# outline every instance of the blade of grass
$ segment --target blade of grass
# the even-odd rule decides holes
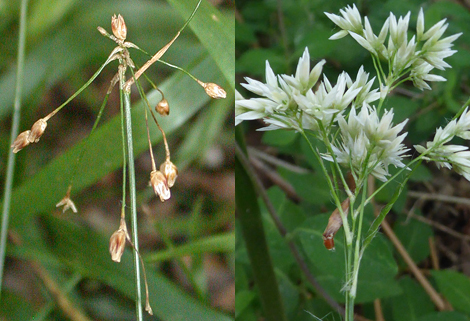
[[[215,61],[227,80],[231,87],[234,88],[235,72],[234,51],[235,53],[235,27],[233,14],[225,15],[218,10],[207,1],[203,1],[198,11],[189,26],[193,31]],[[197,1],[177,0],[167,0],[180,14],[185,19],[191,13]]]
[[[15,99],[10,140],[12,144],[18,135],[21,112],[21,99],[23,83],[24,69],[25,44],[26,40],[26,20],[27,16],[28,0],[21,0],[19,36],[17,63],[17,69],[15,89]],[[8,155],[8,162],[3,201],[2,218],[2,223],[0,235],[0,298],[1,296],[1,292],[3,277],[3,272],[6,250],[7,237],[10,215],[10,209],[14,174],[16,155],[10,147]]]
[[[255,190],[252,181],[240,161],[236,156],[235,161],[236,189],[236,198],[237,216],[242,229],[243,238],[245,242],[252,269],[255,282],[259,290],[260,299],[262,303],[265,320],[270,321],[280,321],[287,320],[285,314],[282,300],[279,291],[278,283],[275,274],[264,231],[263,224]],[[241,146],[245,146],[241,132],[241,125],[236,128],[236,140]]]
[[[216,252],[234,252],[235,236],[234,232],[228,232],[218,235],[210,236],[196,241],[167,250],[157,252],[157,253],[147,255],[144,257],[144,261],[149,262],[158,262],[188,255],[205,253]]]

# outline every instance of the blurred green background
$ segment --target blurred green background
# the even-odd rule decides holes
[[[373,301],[380,298],[385,320],[470,320],[470,284],[467,253],[470,212],[466,200],[470,195],[470,183],[459,175],[430,164],[424,164],[419,167],[388,216],[396,233],[413,259],[430,279],[434,286],[453,306],[455,312],[436,312],[429,297],[411,275],[407,267],[389,240],[381,234],[373,242],[361,266],[357,303],[357,312],[369,320],[376,320]],[[255,131],[265,125],[260,121],[245,122],[241,125],[248,147],[251,164],[268,190],[268,194],[288,233],[286,238],[282,238],[261,200],[260,205],[267,241],[287,320],[301,321],[314,320],[313,314],[323,320],[341,320],[340,316],[326,303],[321,294],[313,288],[300,269],[286,242],[292,239],[311,272],[327,293],[340,303],[345,299],[340,291],[344,281],[343,271],[342,230],[336,235],[337,250],[333,254],[323,247],[321,236],[334,207],[317,162],[303,139],[297,133],[282,130],[266,132]],[[375,72],[368,52],[350,37],[332,41],[327,39],[339,30],[324,12],[340,15],[340,10],[353,2],[314,0],[265,0],[251,1],[237,0],[236,28],[236,89],[247,99],[251,94],[238,84],[245,82],[243,76],[265,81],[265,61],[268,60],[275,74],[294,74],[297,63],[305,48],[309,49],[312,68],[320,59],[327,59],[322,71],[333,84],[344,69],[354,79],[361,65],[374,76]],[[447,82],[432,84],[433,90],[421,92],[408,83],[401,86],[385,101],[385,109],[394,108],[396,124],[408,117],[406,144],[410,147],[432,138],[437,127],[446,125],[470,95],[470,6],[467,2],[398,0],[390,1],[371,1],[355,2],[362,16],[368,17],[376,35],[391,11],[398,17],[411,12],[410,28],[415,28],[419,8],[424,8],[426,30],[445,17],[449,25],[444,37],[463,32],[453,48],[459,52],[445,60],[453,67],[443,72],[436,70],[432,72],[446,77]],[[236,220],[236,320],[257,320],[269,313],[263,311],[257,286],[253,286],[255,269],[249,259],[240,221]],[[394,181],[376,199],[384,205],[390,199],[398,185]],[[431,263],[429,239],[435,240],[438,268]],[[437,194],[447,201],[441,202],[431,196]],[[453,202],[448,202],[449,196],[458,196]],[[372,210],[366,219],[372,220]],[[451,234],[443,226],[451,229]]]
[[[160,122],[168,138],[173,161],[180,170],[170,200],[162,204],[148,184],[151,169],[143,110],[137,90],[133,86],[133,121],[141,252],[145,262],[149,281],[150,301],[155,317],[144,316],[149,320],[231,320],[234,309],[234,238],[233,225],[234,203],[233,142],[234,54],[234,3],[230,0],[202,2],[193,20],[164,56],[164,60],[184,68],[203,81],[219,83],[228,92],[225,100],[211,100],[200,86],[181,72],[157,63],[148,70],[147,76],[162,89],[170,105],[170,115]],[[111,95],[100,125],[90,140],[90,144],[76,175],[72,196],[79,213],[63,212],[54,205],[64,196],[81,143],[90,131],[111,79],[117,71],[118,62],[112,62],[85,91],[48,122],[48,126],[39,143],[31,145],[18,153],[13,194],[5,271],[0,304],[0,320],[135,320],[133,264],[129,245],[120,264],[112,262],[108,251],[109,237],[119,226],[122,186],[122,148],[119,114],[119,93],[116,87]],[[140,0],[136,1],[30,0],[28,10],[25,63],[20,131],[28,129],[35,121],[51,112],[84,84],[106,59],[116,45],[95,29],[100,26],[111,32],[111,15],[121,13],[128,28],[127,39],[152,54],[171,40],[189,16],[198,1],[175,0],[163,1]],[[19,1],[0,1],[0,174],[2,196],[8,150],[14,94],[18,32]],[[161,135],[151,123],[151,133],[157,165],[165,160]],[[150,104],[156,105],[161,97],[143,80]],[[131,48],[131,57],[140,66],[149,58]],[[69,310],[56,303],[64,299],[73,309]]]

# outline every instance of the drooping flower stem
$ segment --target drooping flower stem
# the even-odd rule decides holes
[[[136,205],[136,197],[135,174],[133,148],[132,123],[131,112],[130,92],[123,90],[120,91],[121,103],[123,105],[126,134],[125,137],[127,149],[129,185],[130,208],[131,214],[132,240],[135,248],[134,253],[135,282],[136,290],[136,314],[139,321],[143,320],[142,309],[141,284],[140,267],[140,262],[138,254],[139,247],[138,240],[137,212]],[[123,80],[121,77],[121,89],[124,85]]]

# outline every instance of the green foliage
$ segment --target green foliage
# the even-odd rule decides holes
[[[400,295],[391,298],[393,310],[393,320],[397,321],[402,320],[408,320],[412,321],[418,319],[422,316],[430,313],[434,311],[434,307],[432,302],[423,289],[416,281],[407,276],[398,279],[398,283],[403,291]]]
[[[112,93],[104,119],[89,141],[89,146],[74,182],[72,197],[79,209],[95,208],[94,213],[105,212],[97,225],[89,211],[54,218],[61,212],[54,206],[64,195],[74,164],[94,116],[118,64],[113,62],[103,72],[96,81],[50,122],[40,143],[28,147],[17,155],[18,162],[12,199],[10,229],[21,242],[7,245],[10,261],[36,261],[43,265],[74,304],[99,320],[135,319],[133,263],[130,249],[126,250],[120,264],[112,262],[108,250],[110,234],[119,224],[119,194],[122,188],[121,175],[114,172],[122,166],[122,149],[117,87]],[[107,58],[114,46],[95,29],[100,25],[109,31],[112,13],[121,13],[126,19],[129,40],[153,54],[174,37],[198,1],[169,1],[171,5],[161,1],[118,1],[111,4],[107,1],[40,1],[30,2],[23,97],[24,112],[20,129],[29,128],[34,121],[53,110],[85,82]],[[186,69],[203,81],[219,83],[228,92],[225,100],[211,100],[200,86],[179,71],[174,71],[158,63],[148,71],[149,78],[157,82],[171,106],[171,114],[160,123],[165,130],[181,177],[188,177],[187,172],[198,172],[210,179],[222,168],[207,170],[206,159],[211,149],[221,146],[233,147],[233,128],[229,127],[234,95],[234,17],[230,6],[216,8],[204,0],[195,17],[163,59]],[[188,179],[185,184],[178,186],[178,180],[170,202],[178,218],[166,218],[162,228],[173,239],[186,243],[171,250],[156,252],[162,245],[158,239],[141,248],[142,253],[159,260],[159,264],[146,264],[152,308],[159,320],[234,320],[229,311],[221,311],[209,304],[212,293],[208,290],[202,258],[208,253],[217,253],[230,275],[230,260],[234,251],[234,233],[227,230],[233,221],[233,200],[214,197],[210,191],[194,189],[194,180]],[[8,1],[0,6],[2,17],[0,32],[11,41],[0,46],[0,117],[1,125],[0,165],[3,169],[8,147],[9,116],[13,106],[15,69],[13,65],[17,38],[17,14],[16,1]],[[4,284],[2,299],[1,317],[11,320],[27,320],[40,314],[42,320],[61,320],[65,318],[46,288],[38,280],[30,288],[43,296],[39,303],[31,304],[30,293],[14,294]],[[148,148],[143,105],[135,95],[132,111],[136,163],[148,165]],[[193,259],[186,278],[198,277],[200,297],[182,289],[180,281],[163,268],[184,255]],[[139,205],[151,204],[156,197],[147,185],[150,169],[139,169],[137,185]],[[157,235],[152,220],[161,218],[142,216],[143,235]],[[191,213],[196,196],[203,199],[204,217],[198,221]],[[162,96],[143,81],[150,105],[156,105]],[[162,146],[162,135],[151,125],[152,144],[158,149]],[[132,59],[140,67],[149,57],[131,49]],[[67,291],[67,281],[79,272],[80,280]],[[152,204],[151,214],[166,212],[163,208]],[[164,161],[161,148],[156,162]],[[226,168],[223,172],[233,174],[233,170]],[[0,177],[4,181],[3,170]]]
[[[296,133],[279,130],[262,134],[260,143],[266,145],[269,152],[306,170],[306,174],[300,174],[279,166],[272,170],[282,178],[280,186],[268,188],[269,197],[288,232],[287,237],[282,237],[271,218],[264,211],[263,225],[274,266],[283,274],[277,273],[278,282],[283,282],[287,278],[295,285],[299,300],[293,300],[291,291],[283,298],[288,311],[292,303],[297,301],[297,313],[293,315],[292,321],[316,320],[312,315],[324,320],[339,320],[339,315],[327,315],[334,311],[310,284],[294,259],[287,243],[292,240],[301,251],[301,255],[311,272],[329,295],[341,302],[345,299],[341,290],[344,285],[344,236],[341,228],[335,237],[336,252],[327,251],[323,246],[322,235],[334,206],[329,188],[316,158],[305,141]],[[308,47],[312,64],[322,59],[328,60],[323,70],[332,84],[343,69],[353,77],[361,65],[374,76],[374,69],[368,53],[349,37],[334,41],[327,40],[338,28],[325,16],[324,12],[339,14],[339,10],[354,3],[345,1],[241,1],[236,1],[241,18],[236,24],[236,72],[240,75],[264,81],[266,59],[276,74],[294,74],[296,64],[304,49]],[[431,138],[436,128],[445,125],[468,98],[468,90],[462,90],[462,84],[468,83],[470,64],[468,45],[470,41],[470,13],[460,4],[448,1],[381,1],[355,2],[360,12],[368,17],[376,34],[391,11],[398,16],[411,12],[411,24],[415,24],[420,7],[424,8],[426,29],[445,17],[450,25],[445,34],[463,33],[453,48],[459,52],[448,60],[454,69],[435,73],[447,77],[447,82],[432,83],[433,90],[422,92],[405,83],[384,101],[384,109],[394,109],[395,125],[408,117],[406,144],[411,147]],[[364,255],[359,276],[357,302],[361,302],[363,312],[370,319],[374,318],[372,300],[381,298],[385,320],[467,320],[470,315],[467,290],[468,277],[454,271],[451,278],[446,271],[431,271],[439,290],[458,312],[436,312],[428,296],[414,279],[401,275],[409,273],[402,260],[379,230]],[[429,238],[435,236],[432,227],[410,218],[405,224],[399,214],[410,206],[406,193],[419,184],[432,182],[436,167],[424,162],[418,166],[391,209],[391,217],[395,232],[414,261],[419,264],[429,258]],[[400,176],[375,196],[379,211],[394,198],[402,180]],[[243,262],[245,272],[249,263],[244,242],[237,240],[237,262]],[[260,313],[259,298],[250,297],[250,301],[244,301],[244,311],[251,309],[252,314]],[[291,186],[299,200],[292,201],[285,193]],[[236,88],[247,99],[250,95],[241,85]],[[369,208],[365,217],[370,223],[374,218]],[[254,279],[247,271],[245,285]],[[253,134],[249,139],[259,144],[257,136]],[[408,153],[413,157],[415,152],[412,148]],[[392,176],[398,171],[390,167]],[[324,152],[318,144],[313,147]],[[241,291],[249,291],[249,287],[243,287]],[[341,184],[338,192],[343,194]],[[377,181],[376,188],[382,186]],[[263,212],[263,202],[259,201]]]
[[[432,275],[436,282],[439,290],[441,291],[446,298],[457,311],[463,312],[470,315],[470,280],[467,276],[457,272],[449,270],[444,271],[432,271]]]

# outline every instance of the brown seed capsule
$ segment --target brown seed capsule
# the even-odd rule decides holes
[[[13,153],[17,153],[18,152],[25,147],[30,144],[30,141],[28,139],[29,136],[31,131],[29,130],[28,130],[19,134],[11,146],[11,147],[15,148],[13,149]]]
[[[168,101],[164,98],[156,105],[155,109],[160,115],[165,116],[169,115],[169,105]]]
[[[110,239],[110,243],[109,250],[113,261],[119,263],[120,261],[125,248],[127,232],[125,221],[121,218],[121,223],[119,229],[113,233]]]
[[[161,201],[163,202],[171,197],[171,193],[166,178],[162,172],[155,170],[151,172],[150,177],[150,183],[153,188],[156,195],[159,196]]]
[[[328,224],[323,234],[323,238],[324,246],[329,250],[334,250],[334,237],[337,232],[343,223],[343,222],[339,211],[337,207],[332,213],[329,219]],[[350,203],[349,197],[343,201],[341,205],[343,212],[347,215]]]
[[[119,40],[123,41],[126,39],[127,33],[127,28],[123,18],[120,14],[118,16],[114,15],[113,15],[111,23],[112,29],[112,31],[115,37]]]
[[[38,142],[40,138],[43,134],[47,126],[47,122],[43,119],[40,119],[34,123],[31,129],[30,135],[29,135],[28,139],[30,143],[34,143]]]
[[[178,169],[171,161],[167,160],[165,162],[161,164],[160,169],[160,170],[166,178],[168,187],[172,187],[173,186],[178,175]]]
[[[205,89],[206,93],[211,97],[217,99],[226,98],[226,93],[224,89],[220,86],[214,83],[204,83],[200,82],[201,86]]]

